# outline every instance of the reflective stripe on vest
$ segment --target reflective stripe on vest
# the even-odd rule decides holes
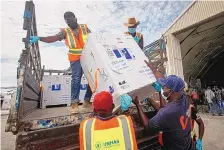
[[[75,55],[81,55],[82,51],[83,48],[86,41],[88,37],[88,35],[87,26],[84,24],[80,24],[79,27],[79,34],[81,34],[81,35],[82,39],[78,39],[75,36],[72,30],[73,29],[67,28],[63,29],[66,33],[66,44],[69,48],[69,53]],[[79,47],[77,46],[76,41],[78,41],[79,43]],[[84,42],[80,42],[80,40],[81,40]],[[79,37],[80,38],[80,35],[77,36]],[[83,43],[82,45],[80,44]],[[81,33],[80,32],[81,30]]]
[[[158,140],[161,145],[164,146],[163,143],[163,137],[162,133],[164,132],[160,131],[159,133]]]
[[[96,120],[95,118],[86,120],[83,127],[83,138],[84,150],[97,150],[101,149],[116,150],[121,149],[130,150],[134,150],[134,144],[132,140],[131,139],[133,138],[131,132],[130,123],[128,119],[124,116],[120,116],[116,118],[118,120],[119,124],[119,126],[118,127],[100,130],[96,130],[94,129]],[[109,136],[104,136],[107,135]]]

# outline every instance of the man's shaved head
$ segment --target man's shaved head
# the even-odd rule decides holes
[[[67,19],[71,17],[75,17],[75,14],[72,12],[68,11],[64,13],[64,19]]]

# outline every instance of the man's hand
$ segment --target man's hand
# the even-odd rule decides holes
[[[134,103],[137,107],[140,103],[137,96],[136,96],[132,98],[132,103]]]
[[[35,43],[41,39],[37,36],[31,36],[30,38],[30,42],[31,44]]]
[[[155,76],[156,79],[163,78],[165,77],[155,68],[150,60],[146,61],[145,59],[144,61],[147,65],[152,71]]]
[[[202,150],[202,140],[201,139],[197,139],[196,144],[196,150]]]

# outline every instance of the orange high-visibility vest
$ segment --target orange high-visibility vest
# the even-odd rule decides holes
[[[138,37],[140,39],[139,42],[142,38],[144,36],[140,33],[136,32],[135,38],[136,37]],[[130,35],[130,33],[128,32],[123,33],[126,35]]]
[[[122,115],[122,116],[115,117],[111,119],[104,121],[101,120],[96,118],[92,118],[85,120],[81,123],[79,132],[80,144],[80,150],[105,150],[103,149],[112,150],[137,150],[137,144],[134,130],[132,121],[130,116],[126,116]]]
[[[65,28],[61,29],[64,30],[66,34],[65,44],[66,44],[69,49],[69,55],[75,55],[80,56],[82,53],[82,51],[84,47],[86,41],[88,37],[88,29],[86,24],[80,24],[78,28],[78,37],[75,36],[74,31],[70,28]]]

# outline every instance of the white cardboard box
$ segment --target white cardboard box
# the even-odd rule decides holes
[[[69,107],[71,103],[71,76],[67,75],[44,75],[42,83],[43,87],[43,97],[41,105],[43,109],[44,107],[52,105],[67,104]],[[80,94],[79,98],[81,103],[84,101],[84,97],[86,92],[87,85],[88,83],[85,77],[83,76],[81,80]],[[56,87],[54,86],[58,86],[58,90],[54,88]],[[59,86],[60,84],[60,88]],[[53,86],[55,87],[52,87]],[[55,89],[52,89],[53,88]]]
[[[117,108],[120,105],[119,96],[126,93],[130,94],[131,96],[138,95],[140,100],[146,98],[151,95],[152,88],[151,84],[156,81],[154,75],[149,67],[145,64],[144,60],[148,60],[147,58],[132,37],[121,34],[120,35],[110,34],[96,34],[90,33],[88,39],[83,50],[81,58],[81,64],[85,75],[88,79],[91,87],[96,90],[96,93],[100,91],[111,91],[112,94],[113,92],[114,102]],[[94,81],[98,81],[98,85],[96,89],[96,83],[96,82]]]
[[[43,87],[43,97],[41,105],[42,103],[42,108],[44,108],[47,106],[54,105],[67,104],[69,107],[71,103],[71,77],[66,75],[45,75],[44,74],[42,83]]]

